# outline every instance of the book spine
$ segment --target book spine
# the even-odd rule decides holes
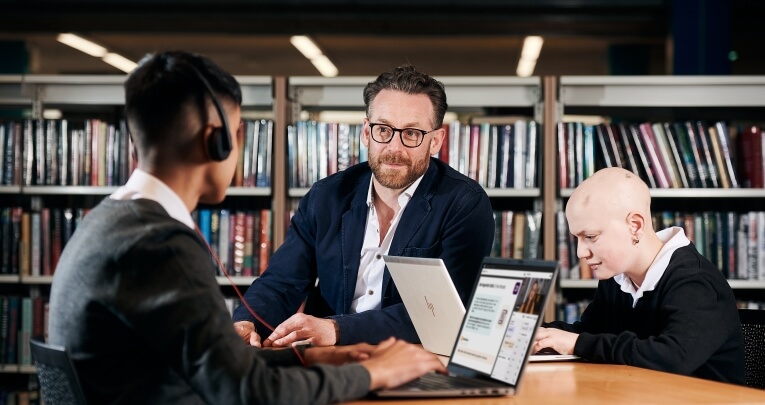
[[[260,245],[259,252],[259,264],[258,266],[260,275],[266,270],[270,260],[272,247],[272,232],[273,218],[271,210],[261,210],[260,215],[260,234],[259,241]]]
[[[538,130],[538,124],[534,121],[530,121],[527,126],[527,145],[526,150],[528,155],[526,161],[525,188],[532,188],[536,187],[537,166],[538,154],[537,148],[539,135]]]
[[[738,188],[739,186],[738,177],[732,160],[731,143],[728,128],[723,122],[716,122],[715,126],[718,137],[722,159],[724,162],[724,167],[728,175],[731,188]]]

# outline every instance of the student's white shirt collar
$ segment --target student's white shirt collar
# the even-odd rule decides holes
[[[620,285],[623,292],[631,294],[633,301],[633,309],[646,291],[653,291],[663,275],[675,250],[690,244],[690,240],[685,235],[683,228],[679,227],[671,227],[655,233],[664,244],[647,271],[646,276],[640,288],[636,290],[630,278],[623,274],[614,275],[614,280]]]
[[[190,213],[182,200],[173,190],[160,180],[150,174],[139,169],[135,169],[126,184],[110,195],[110,198],[117,200],[123,200],[146,199],[154,201],[160,204],[171,217],[181,222],[192,229],[196,229],[196,225]]]

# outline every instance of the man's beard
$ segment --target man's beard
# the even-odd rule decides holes
[[[390,189],[402,189],[412,184],[418,178],[424,174],[428,167],[429,159],[427,158],[414,162],[405,155],[399,155],[383,154],[376,157],[370,156],[369,164],[374,175],[378,182],[383,186]],[[383,163],[392,164],[398,164],[406,166],[406,170],[403,174],[399,170],[382,168]]]

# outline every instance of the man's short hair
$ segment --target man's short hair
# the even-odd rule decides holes
[[[393,90],[402,92],[413,95],[424,94],[428,96],[434,108],[433,129],[442,127],[443,119],[447,109],[448,108],[444,86],[441,82],[417,70],[411,65],[402,65],[389,72],[383,73],[378,76],[375,81],[368,83],[365,88],[363,94],[367,117],[369,118],[370,112],[370,104],[381,90]]]
[[[206,122],[208,92],[194,69],[206,79],[219,99],[228,99],[241,106],[242,96],[240,86],[234,77],[222,69],[206,57],[186,52],[173,51],[146,55],[128,77],[124,85],[125,91],[125,111],[132,138],[139,151],[145,151],[149,148],[162,145],[171,146],[185,142],[183,131],[187,128],[188,117],[185,111],[188,105],[196,106],[202,119]]]

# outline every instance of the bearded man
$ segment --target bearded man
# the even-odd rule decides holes
[[[244,299],[267,322],[277,327],[273,330],[256,319],[243,307],[234,312],[233,321],[240,336],[251,345],[281,347],[305,340],[321,346],[362,342],[375,344],[392,336],[419,344],[419,339],[399,294],[385,266],[383,255],[442,258],[462,299],[466,303],[483,258],[490,254],[494,233],[494,223],[491,204],[484,190],[474,181],[431,156],[440,150],[446,132],[442,125],[447,106],[444,84],[406,64],[382,75],[365,87],[363,94],[366,110],[361,142],[368,148],[369,160],[316,182],[302,199],[290,225],[284,242],[271,257],[268,268],[247,290]],[[305,311],[295,314],[305,301]]]

